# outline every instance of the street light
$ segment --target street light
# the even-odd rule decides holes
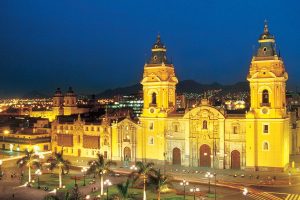
[[[134,165],[133,165],[129,168],[132,170],[136,171],[137,169],[138,168]]]
[[[106,191],[107,195],[107,200],[108,200],[108,192],[109,186],[113,185],[112,184],[109,179],[107,179],[104,181],[104,185],[107,185],[107,193]]]
[[[84,181],[83,186],[87,185],[86,184],[85,178],[87,170],[87,168],[85,167],[81,169],[81,171],[83,174]]]
[[[248,192],[248,190],[249,189],[245,188],[243,190],[243,195],[245,196],[245,200],[246,200]]]
[[[200,191],[200,189],[194,186],[194,187],[190,189],[190,192],[194,192],[193,193],[194,200],[195,200],[195,193]]]
[[[180,185],[183,186],[184,190],[184,200],[185,200],[185,188],[188,184],[189,186],[189,182],[185,181],[187,180],[182,180],[184,181],[180,182]]]
[[[209,172],[208,171],[205,175],[206,179],[207,177],[209,181],[209,192],[208,190],[209,194],[211,192],[210,189],[210,180],[213,176],[213,174]]]
[[[40,189],[40,185],[39,176],[43,174],[42,173],[40,169],[37,169],[35,173],[37,175],[38,183],[38,189]]]
[[[290,170],[288,174],[289,176],[289,185],[291,185],[291,172]]]

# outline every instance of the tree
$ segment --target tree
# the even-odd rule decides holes
[[[117,189],[120,195],[122,200],[124,200],[128,199],[129,193],[129,189],[130,181],[128,178],[127,181],[124,183],[120,183],[116,185],[117,187]]]
[[[82,194],[79,190],[77,183],[72,190],[70,196],[65,199],[70,200],[82,200],[83,198]]]
[[[146,181],[150,171],[151,171],[153,166],[154,166],[154,163],[150,162],[151,163],[144,163],[140,161],[136,162],[136,164],[138,168],[138,172],[137,170],[138,176],[143,178],[143,187],[144,185],[143,192],[143,200],[146,200]]]
[[[170,183],[169,178],[165,176],[162,174],[161,173],[159,168],[158,170],[152,169],[149,174],[149,179],[150,185],[152,185],[153,186],[157,193],[157,199],[160,200],[161,192],[163,188],[167,187]]]
[[[40,156],[32,151],[34,150],[28,151],[26,148],[25,152],[25,156],[17,160],[17,165],[20,169],[21,168],[26,165],[28,168],[28,182],[31,182],[31,169],[33,166],[40,167],[39,157]]]
[[[91,160],[88,162],[89,168],[87,171],[88,174],[93,174],[91,173],[97,174],[100,178],[100,194],[103,195],[103,178],[104,174],[108,173],[113,171],[109,168],[112,166],[117,164],[116,163],[112,161],[105,161],[103,155],[98,153],[97,155],[97,159],[95,160]]]
[[[63,187],[62,186],[62,175],[64,174],[69,172],[70,165],[71,165],[70,161],[64,159],[63,156],[63,148],[60,153],[55,152],[53,156],[48,159],[48,161],[50,164],[49,169],[52,170],[55,168],[58,168],[59,178],[59,188]]]

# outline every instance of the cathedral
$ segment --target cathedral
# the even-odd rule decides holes
[[[241,169],[257,171],[283,171],[288,167],[289,161],[290,127],[289,116],[286,109],[286,83],[288,76],[282,59],[276,50],[275,39],[268,29],[269,25],[265,24],[264,29],[258,40],[259,46],[251,61],[247,77],[250,87],[251,107],[246,113],[231,113],[221,108],[212,107],[208,99],[202,99],[196,107],[186,108],[184,112],[176,112],[176,86],[178,82],[175,71],[176,68],[166,55],[167,49],[159,36],[153,45],[151,57],[145,64],[141,83],[143,87],[143,97],[144,103],[142,113],[138,120],[133,120],[129,117],[115,120],[104,118],[96,123],[88,123],[79,118],[72,123],[54,120],[52,128],[52,150],[56,151],[64,147],[67,155],[93,157],[98,152],[104,154],[106,158],[121,161],[128,160],[132,162],[137,161],[153,162],[159,164],[214,168],[219,169]]]

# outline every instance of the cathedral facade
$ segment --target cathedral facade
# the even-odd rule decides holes
[[[177,112],[176,105],[176,86],[178,82],[175,72],[175,66],[167,59],[166,48],[159,35],[152,48],[152,53],[151,57],[144,66],[144,71],[141,83],[143,87],[143,97],[144,103],[142,113],[138,120],[133,120],[129,117],[113,120],[106,118],[98,123],[86,123],[79,118],[71,122],[66,122],[55,120],[52,124],[52,152],[64,148],[68,155],[89,157],[95,157],[97,153],[103,153],[106,158],[119,161],[138,161],[153,162],[158,164],[191,166],[196,167],[207,167],[219,169],[240,169],[270,171],[282,171],[286,169],[289,163],[290,141],[290,122],[286,108],[286,82],[288,78],[282,58],[276,52],[274,36],[269,31],[266,23],[264,29],[259,38],[259,47],[252,59],[247,78],[249,82],[251,102],[250,109],[244,113],[231,113],[221,108],[212,107],[208,99],[202,99],[196,107],[184,109],[185,111]],[[57,92],[54,99],[53,111],[59,114],[62,102],[70,107],[68,113],[75,113],[72,109],[74,104],[72,95],[67,95],[69,99],[62,99],[61,93]]]
[[[202,99],[195,108],[187,109],[183,112],[176,112],[175,104],[176,98],[176,85],[178,81],[175,72],[175,66],[167,59],[166,49],[159,36],[152,48],[151,58],[146,62],[142,79],[144,104],[143,111],[138,122],[126,119],[112,125],[112,159],[117,160],[125,160],[123,159],[150,161],[162,164],[174,164],[188,166],[210,167],[221,169],[227,168],[269,171],[284,171],[289,163],[289,146],[290,124],[285,102],[286,82],[288,78],[282,58],[276,52],[274,36],[269,31],[266,23],[263,31],[259,38],[259,47],[252,59],[247,78],[250,85],[251,107],[246,113],[238,114],[232,114],[222,109],[211,106],[208,99]]]

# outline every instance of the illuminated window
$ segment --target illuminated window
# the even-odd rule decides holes
[[[70,130],[73,130],[73,126],[70,126]]]
[[[268,151],[269,149],[269,144],[266,140],[263,144],[263,150]]]
[[[104,141],[104,145],[108,145],[107,138],[105,138]]]
[[[80,135],[78,135],[78,143],[80,143]]]
[[[268,90],[263,90],[262,97],[262,103],[267,103],[265,104],[269,103],[269,94]]]
[[[87,126],[85,129],[85,131],[88,131],[89,130]]]
[[[207,121],[205,119],[202,124],[202,129],[207,129]]]
[[[94,131],[94,127],[91,127],[91,131]]]
[[[269,125],[268,124],[264,124],[263,127],[263,133],[269,133]]]
[[[100,132],[100,127],[97,127],[97,131]]]

